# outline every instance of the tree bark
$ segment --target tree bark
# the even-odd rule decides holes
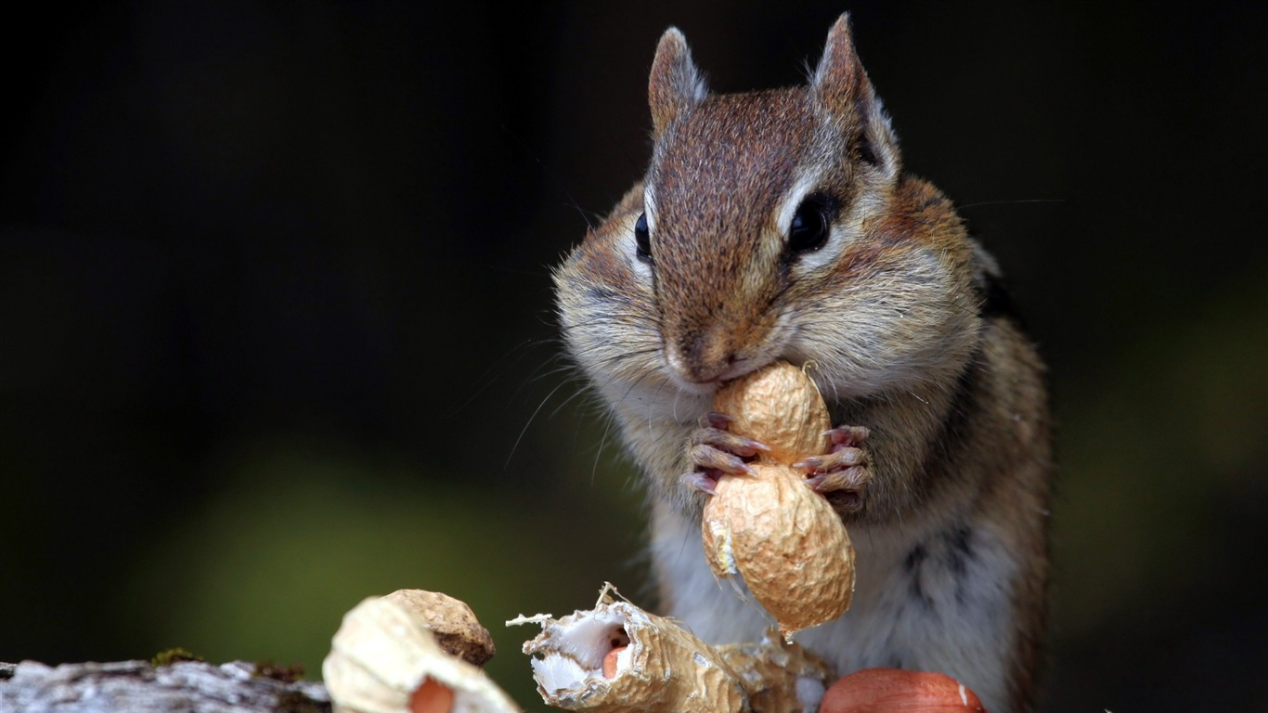
[[[0,711],[43,713],[115,713],[122,711],[143,713],[328,713],[331,709],[329,697],[322,683],[310,681],[288,681],[286,674],[270,678],[270,669],[240,661],[216,665],[191,660],[156,667],[145,661],[67,664],[51,667],[31,660],[15,664],[0,663]]]

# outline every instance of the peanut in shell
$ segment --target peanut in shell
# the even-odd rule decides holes
[[[728,384],[715,396],[714,409],[731,417],[731,431],[771,446],[751,465],[754,475],[728,475],[720,479],[703,512],[702,525],[705,554],[716,576],[725,577],[739,574],[756,600],[773,616],[783,636],[839,618],[849,607],[854,590],[853,547],[840,517],[822,496],[806,486],[804,474],[789,466],[802,458],[827,452],[830,423],[825,404],[811,380],[798,368],[781,361]]]
[[[829,440],[826,433],[831,427],[828,410],[816,386],[800,368],[781,361],[727,383],[715,396],[713,410],[732,418],[731,431],[765,443],[772,451],[759,454],[759,462],[788,465],[806,456],[821,454],[827,451]]]

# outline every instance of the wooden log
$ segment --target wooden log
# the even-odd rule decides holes
[[[217,665],[195,661],[183,661],[156,667],[145,661],[64,664],[52,667],[31,660],[16,664],[0,663],[0,711],[47,711],[51,713],[116,713],[121,710],[136,713],[329,713],[331,706],[324,686],[320,682],[291,680],[286,670],[239,661]]]

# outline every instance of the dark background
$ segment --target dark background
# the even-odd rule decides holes
[[[1268,4],[700,3],[519,3],[509,12],[475,0],[438,7],[389,2],[148,2],[41,8],[3,27],[5,122],[0,199],[0,661],[140,658],[177,644],[214,659],[301,660],[314,677],[340,615],[364,596],[406,586],[443,590],[470,602],[502,646],[493,674],[526,705],[536,701],[518,644],[535,632],[501,627],[514,614],[587,608],[605,578],[641,595],[641,493],[598,409],[559,354],[548,269],[639,175],[647,155],[646,75],[659,33],[672,23],[684,30],[715,91],[799,84],[840,10],[852,10],[858,48],[902,138],[907,166],[946,190],[1001,263],[1051,370],[1062,469],[1054,511],[1056,575],[1048,708],[1065,711],[1267,710],[1268,460],[1268,245],[1263,227]]]

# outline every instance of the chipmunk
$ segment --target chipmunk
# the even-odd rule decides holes
[[[709,413],[717,386],[779,359],[805,366],[827,401],[835,424],[831,454],[810,454],[797,465],[844,518],[856,547],[857,585],[852,608],[841,618],[799,634],[797,640],[847,673],[872,666],[944,672],[973,689],[992,713],[1029,710],[1046,618],[1047,524],[1052,471],[1051,438],[1043,365],[1009,308],[995,261],[967,232],[950,201],[929,183],[902,173],[896,137],[853,46],[847,15],[831,28],[822,58],[806,87],[721,95],[709,94],[682,34],[672,27],[660,38],[648,84],[655,145],[647,174],[553,273],[566,347],[609,406],[650,489],[653,566],[666,612],[712,643],[759,640],[768,623],[759,610],[717,583],[702,553],[699,521],[703,504],[719,478],[744,476],[747,459],[765,446],[729,431],[727,415]]]

